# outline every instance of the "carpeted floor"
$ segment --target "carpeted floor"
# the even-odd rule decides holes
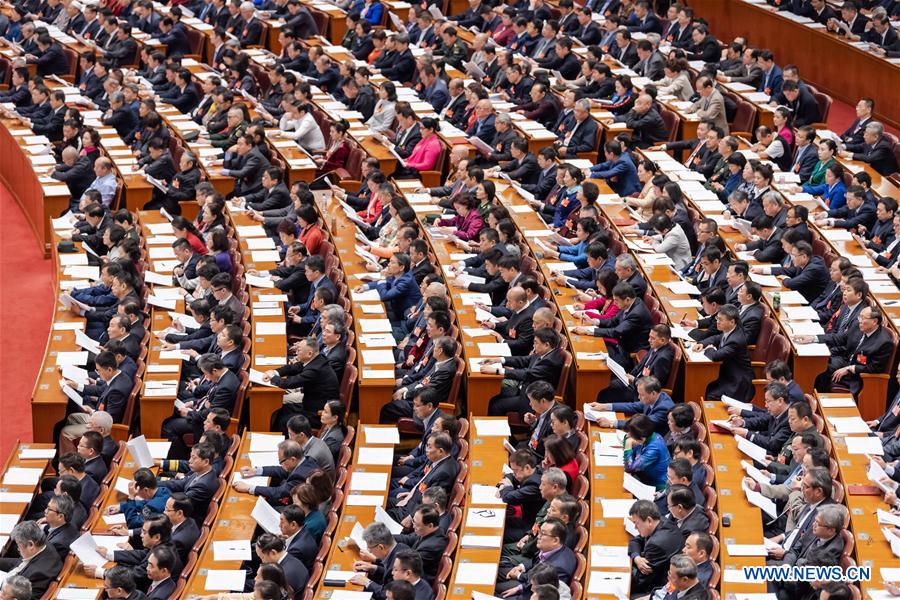
[[[37,375],[43,360],[53,309],[53,294],[51,262],[43,259],[33,233],[16,201],[0,183],[0,460],[5,460],[16,439],[31,440],[30,400]]]

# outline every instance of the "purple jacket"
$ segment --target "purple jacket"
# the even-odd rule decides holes
[[[456,227],[456,235],[459,239],[467,241],[477,239],[478,234],[484,227],[484,222],[478,210],[473,209],[464,217],[458,215],[449,219],[442,219],[439,224],[442,226]]]

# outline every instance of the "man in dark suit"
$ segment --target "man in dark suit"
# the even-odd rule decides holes
[[[412,517],[413,533],[395,535],[394,539],[399,543],[405,544],[421,556],[423,563],[423,572],[419,574],[431,582],[436,577],[440,559],[447,547],[448,538],[440,528],[440,513],[432,506],[424,504],[417,508]]]
[[[503,387],[500,393],[489,401],[489,415],[496,416],[505,415],[510,412],[526,412],[529,406],[531,393],[539,393],[540,387],[532,388],[539,382],[544,382],[550,387],[552,395],[559,383],[564,360],[560,349],[561,338],[558,332],[548,328],[541,328],[534,332],[532,353],[526,356],[516,356],[487,359],[482,359],[481,372],[500,374],[515,385]]]
[[[866,422],[874,432],[880,433],[884,436],[890,436],[900,425],[900,391],[898,391],[888,405],[884,413],[876,419]],[[900,370],[898,370],[896,377],[900,383]]]
[[[23,521],[13,527],[10,537],[15,544],[22,558],[6,558],[0,559],[0,569],[7,572],[6,577],[17,575],[29,580],[32,587],[32,598],[37,599],[41,598],[62,569],[63,561],[52,544],[48,543],[44,531],[33,521]]]
[[[883,124],[875,120],[866,125],[863,136],[863,144],[861,148],[853,152],[846,150],[840,152],[840,157],[866,162],[881,175],[886,176],[897,172],[898,166],[893,154],[890,141],[885,137]]]
[[[76,450],[80,456],[85,459],[85,471],[99,486],[103,481],[108,471],[106,464],[103,460],[101,454],[103,443],[102,437],[99,433],[92,431],[85,431],[82,435]]]
[[[537,156],[538,165],[541,170],[537,182],[533,184],[522,184],[522,188],[533,195],[536,201],[543,203],[548,199],[548,195],[557,183],[556,183],[558,168],[556,162],[558,155],[557,151],[553,147],[548,147],[540,150]],[[498,119],[505,117],[508,119],[508,115],[500,115]],[[513,135],[509,139],[511,144]]]
[[[792,436],[789,420],[789,401],[787,385],[776,382],[771,382],[766,385],[765,392],[765,401],[766,411],[742,411],[742,416],[732,416],[730,422],[733,434],[746,438],[751,442],[766,449],[772,456],[777,456],[784,446]]]
[[[280,533],[284,537],[287,547],[287,552],[299,560],[309,571],[313,568],[319,548],[314,536],[304,527],[305,515],[301,507],[295,504],[289,504],[280,510],[283,517],[280,521]]]
[[[206,514],[194,514],[192,504],[189,498],[183,493],[175,493],[166,500],[165,513],[173,524],[171,539],[179,558],[183,564],[187,561],[188,557],[200,535],[198,524],[205,520]]]
[[[274,478],[271,486],[253,486],[241,480],[234,481],[233,487],[238,491],[265,498],[272,504],[276,506],[282,506],[290,501],[291,491],[294,487],[305,482],[307,477],[320,466],[314,458],[305,454],[300,444],[292,440],[286,440],[279,443],[278,448],[279,466],[251,467],[243,467],[240,472],[243,478],[259,476]]]
[[[848,150],[857,151],[864,145],[864,133],[867,126],[872,120],[872,115],[874,108],[874,100],[867,98],[861,98],[855,106],[856,118],[846,131],[842,134],[841,139]]]
[[[416,392],[412,400],[413,419],[421,423],[422,435],[419,444],[407,454],[399,458],[397,464],[391,471],[392,477],[397,478],[404,476],[421,466],[427,461],[425,453],[428,439],[431,433],[435,421],[445,414],[438,408],[441,399],[431,387],[424,387]],[[380,418],[379,422],[390,422]]]
[[[633,131],[632,138],[638,148],[646,148],[668,139],[668,131],[659,113],[653,106],[653,100],[648,94],[640,94],[637,99],[632,110],[615,118],[615,122],[622,122]]]
[[[631,384],[627,385],[616,377],[611,381],[609,386],[598,393],[597,398],[597,403],[626,402],[634,402],[638,400],[637,380],[646,377],[654,377],[664,385],[669,379],[673,367],[675,350],[671,340],[671,331],[668,325],[661,323],[651,327],[648,337],[649,349],[627,375]]]
[[[28,88],[28,81],[29,77],[27,67],[18,67],[12,70],[11,80],[11,84],[8,89],[0,93],[0,102],[6,102],[13,103],[18,108],[29,106],[32,100],[31,93]]]
[[[399,156],[405,158],[409,157],[415,147],[422,138],[419,125],[411,108],[407,107],[402,107],[397,110],[397,121],[400,126],[397,131],[394,139],[395,149]]]
[[[861,225],[864,232],[875,224],[876,218],[876,205],[867,201],[865,189],[861,186],[852,185],[848,188],[845,196],[846,204],[838,208],[829,210],[826,214],[824,223],[831,226],[850,230],[855,233]]]
[[[379,597],[383,597],[383,588],[393,581],[394,564],[399,553],[410,550],[407,545],[397,542],[385,524],[377,521],[366,526],[362,534],[363,540],[368,547],[363,557],[368,560],[356,561],[355,568],[360,572],[350,578],[349,582],[363,586],[365,590]]]
[[[710,522],[703,505],[703,495],[698,488],[681,483],[670,485],[661,498],[662,509],[658,502],[657,507],[661,514],[666,514],[663,518],[672,521],[680,531],[685,539],[693,532],[708,532]],[[687,470],[688,476],[686,481],[690,482],[690,466]],[[671,474],[673,468],[670,464],[669,473]]]
[[[640,534],[636,537],[632,538],[628,545],[628,554],[633,561],[631,587],[632,595],[647,592],[664,583],[669,566],[669,560],[683,548],[684,539],[676,524],[669,520],[662,519],[657,507],[650,500],[638,500],[632,505],[628,516]]]
[[[504,543],[513,543],[519,540],[529,531],[545,501],[541,495],[541,473],[539,469],[539,457],[529,449],[520,449],[510,455],[509,464],[512,472],[503,477],[498,485],[500,498],[511,507],[515,514],[506,519],[504,537]]]
[[[115,33],[115,37],[105,51],[104,56],[111,61],[116,68],[120,68],[128,65],[136,61],[138,49],[136,40],[131,36],[132,32],[132,27],[127,23],[122,22],[119,26]]]
[[[147,593],[148,600],[168,600],[178,586],[172,577],[178,565],[179,557],[175,554],[170,546],[164,545],[158,545],[151,550],[147,560],[147,572],[150,583]]]
[[[783,95],[787,100],[787,107],[793,111],[793,123],[795,127],[801,127],[810,125],[821,121],[821,115],[818,103],[816,99],[808,89],[800,86],[796,81],[785,81],[782,90]]]
[[[412,378],[404,377],[403,381],[409,381],[409,383],[398,389],[393,396],[394,401],[387,405],[383,414],[387,417],[392,416],[396,417],[398,411],[404,410],[403,416],[411,416],[404,407],[403,400],[425,388],[431,388],[443,398],[448,398],[455,379],[457,366],[455,357],[458,343],[454,338],[445,335],[434,339],[431,351],[431,357],[426,367]]]
[[[221,408],[233,413],[240,383],[238,377],[225,366],[220,356],[210,353],[201,356],[197,361],[197,365],[203,375],[211,384],[202,398],[188,402],[183,406],[176,409],[177,414],[165,420],[162,425],[162,437],[172,440],[178,438],[187,433],[193,433],[197,439],[202,434],[204,422],[211,408]]]
[[[610,358],[620,364],[624,369],[629,370],[634,366],[631,358],[631,354],[648,348],[649,331],[652,324],[650,314],[642,299],[637,297],[634,289],[630,284],[620,281],[612,291],[613,300],[619,307],[619,311],[612,318],[596,320],[592,327],[580,326],[573,328],[576,333],[617,340],[615,344],[608,344]]]
[[[60,142],[63,138],[63,126],[66,112],[65,95],[61,90],[55,90],[50,93],[49,102],[51,109],[49,113],[44,117],[31,119],[31,128],[34,133],[38,135],[44,135],[52,142]]]
[[[507,579],[498,582],[496,586],[496,593],[509,597],[513,593],[516,600],[525,600],[531,597],[532,592],[529,573],[536,565],[547,564],[554,568],[560,582],[570,585],[578,563],[574,552],[565,545],[568,530],[562,520],[555,518],[548,518],[540,526],[540,533],[537,539],[538,559],[528,569],[525,564],[520,564],[510,570],[507,575]]]
[[[36,64],[37,74],[43,77],[50,75],[65,75],[69,70],[69,62],[60,45],[53,40],[48,33],[42,33],[37,39],[37,55],[25,54],[26,62],[30,64]]]
[[[773,565],[781,564],[786,560],[792,560],[796,553],[806,545],[815,537],[813,525],[818,512],[823,507],[835,504],[832,498],[833,487],[832,480],[828,467],[813,466],[806,470],[802,478],[801,491],[804,506],[799,512],[794,522],[795,526],[772,539],[781,546],[769,549],[769,558],[767,564]]]
[[[522,137],[517,137],[510,143],[510,153],[512,157],[511,161],[503,163],[499,166],[499,170],[506,173],[512,179],[523,184],[536,184],[540,175],[541,168],[538,165],[536,157],[528,150],[528,141]]]
[[[172,493],[183,492],[191,501],[195,515],[205,515],[211,500],[218,489],[218,479],[212,464],[216,457],[216,449],[209,443],[202,442],[192,447],[188,464],[191,471],[188,475],[180,479],[172,479],[161,482],[160,485],[168,488]]]
[[[50,499],[44,514],[46,522],[44,529],[46,536],[46,543],[52,546],[61,558],[68,556],[70,544],[81,535],[79,531],[71,522],[77,502],[67,495],[59,495]]]
[[[705,600],[709,598],[708,584],[709,580],[703,581],[700,576],[699,565],[686,554],[678,554],[672,557],[667,576],[667,588],[654,591],[651,595],[661,594],[662,600]]]
[[[798,174],[801,182],[806,182],[810,177],[818,161],[817,152],[814,143],[816,135],[815,130],[808,126],[799,128],[795,136],[795,148],[793,152],[793,158],[791,171]]]
[[[160,34],[157,39],[166,46],[166,55],[170,57],[174,55],[183,56],[190,54],[190,46],[187,36],[183,27],[177,27],[171,17],[167,16],[161,19],[159,24]]]
[[[759,214],[751,220],[751,230],[759,238],[744,245],[745,251],[752,251],[755,260],[765,263],[779,263],[785,258],[785,252],[782,246],[781,238],[783,234],[782,230],[775,228],[772,218],[764,214]],[[742,194],[744,192],[736,191],[732,195]]]
[[[195,87],[192,74],[186,69],[179,69],[175,74],[175,85],[167,94],[160,94],[161,98],[179,110],[182,114],[189,114],[200,103],[200,98]]]
[[[855,395],[861,391],[863,383],[860,375],[864,373],[886,373],[890,367],[888,363],[893,351],[894,343],[893,336],[883,325],[884,314],[878,309],[868,306],[860,311],[858,328],[850,331],[839,340],[844,342],[832,351],[827,370],[816,378],[816,389],[822,391],[830,391],[835,383],[848,388]]]
[[[242,205],[255,211],[261,211],[285,208],[291,205],[290,193],[283,181],[283,171],[278,166],[269,166],[262,173],[261,182],[262,188],[254,192],[233,198],[232,202],[238,205]]]
[[[560,136],[558,153],[567,158],[577,158],[578,153],[593,151],[597,140],[597,123],[590,116],[590,101],[586,99],[580,99],[574,104],[571,128]],[[544,184],[545,189],[543,197],[538,194],[539,189],[533,192],[536,199],[542,200],[556,181],[552,181]],[[542,180],[547,181],[547,177],[544,172],[548,168],[542,165],[538,164],[542,168],[541,177],[535,187],[539,187]],[[556,169],[553,169],[553,174],[555,178]]]
[[[340,398],[340,384],[326,357],[321,355],[319,342],[313,337],[305,337],[297,345],[296,362],[274,370],[266,372],[265,377],[281,389],[297,390],[285,397],[284,406],[273,414],[273,431],[286,431],[286,422],[295,414],[304,414],[316,429],[322,424],[318,415],[327,401]]]
[[[124,95],[120,92],[115,92],[109,96],[110,107],[102,121],[104,125],[115,128],[120,137],[124,138],[129,133],[134,130],[138,123],[138,116],[125,105]]]
[[[116,563],[120,566],[129,567],[135,580],[137,587],[142,590],[149,589],[151,581],[148,575],[148,559],[152,550],[157,547],[164,547],[170,550],[176,559],[172,572],[177,576],[180,572],[183,565],[177,558],[177,554],[171,540],[171,523],[165,515],[159,515],[145,520],[141,530],[139,540],[132,540],[133,544],[127,551],[114,548],[97,547],[97,553]],[[93,565],[84,565],[85,573],[90,577],[103,578],[107,570]]]
[[[233,196],[242,196],[259,191],[262,187],[261,181],[264,170],[270,166],[270,162],[266,159],[255,145],[251,135],[242,135],[237,140],[236,156],[226,158],[224,164],[223,175],[234,177],[235,181]]]
[[[422,502],[422,493],[430,487],[435,486],[442,488],[449,493],[456,479],[459,468],[457,462],[451,455],[454,442],[447,433],[435,433],[430,436],[426,446],[426,455],[429,461],[424,470],[425,475],[416,481],[407,481],[400,487],[395,488],[389,495],[388,499],[389,513],[394,519],[401,521],[407,517],[412,515]]]
[[[416,62],[409,48],[409,40],[406,35],[402,34],[394,36],[394,44],[396,53],[396,57],[392,64],[386,67],[381,70],[382,75],[390,80],[405,83],[412,81],[416,71]]]
[[[693,346],[693,352],[701,352],[712,361],[721,362],[718,379],[708,384],[706,392],[706,398],[719,399],[723,394],[744,402],[752,398],[754,391],[752,383],[753,375],[747,350],[746,336],[738,326],[739,310],[732,305],[726,305],[717,312],[716,325],[721,333]]]
[[[737,294],[740,323],[748,344],[755,345],[758,339],[765,310],[763,306],[760,302],[762,295],[762,290],[758,283],[749,281],[739,289]]]
[[[810,244],[802,240],[795,243],[791,255],[793,266],[787,267],[771,267],[771,275],[787,275],[782,284],[787,288],[799,292],[809,302],[815,300],[823,291],[830,277],[827,269],[822,258],[815,255]],[[755,267],[754,272],[761,268]]]
[[[280,536],[269,533],[264,533],[256,540],[256,556],[262,564],[279,564],[283,570],[287,584],[293,589],[303,590],[309,579],[309,572],[302,562],[288,552],[286,542]],[[252,591],[254,583],[252,577],[247,577],[245,584],[245,591]]]

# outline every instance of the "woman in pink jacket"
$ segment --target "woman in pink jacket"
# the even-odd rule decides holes
[[[476,240],[480,232],[484,227],[484,221],[477,209],[478,201],[472,194],[464,193],[457,196],[453,202],[453,206],[458,216],[442,219],[436,224],[446,232],[464,241]]]
[[[619,311],[619,306],[615,304],[612,295],[612,291],[618,282],[618,277],[615,272],[609,269],[601,269],[596,276],[596,282],[597,292],[590,298],[591,294],[579,294],[578,299],[585,302],[574,304],[575,316],[580,317],[585,326],[596,325],[600,319],[610,319]],[[617,343],[616,339],[603,338],[607,345]]]
[[[417,178],[420,171],[428,171],[435,170],[441,166],[436,164],[442,149],[442,145],[437,133],[439,125],[436,119],[428,117],[421,119],[420,128],[422,138],[416,145],[409,157],[400,163],[393,176],[399,179]]]

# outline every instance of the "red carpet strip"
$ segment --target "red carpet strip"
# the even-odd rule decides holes
[[[44,259],[34,235],[16,201],[0,183],[0,458],[5,459],[17,439],[30,440],[32,435],[30,401],[36,378],[42,364],[52,317],[54,289],[52,283],[51,261]]]

